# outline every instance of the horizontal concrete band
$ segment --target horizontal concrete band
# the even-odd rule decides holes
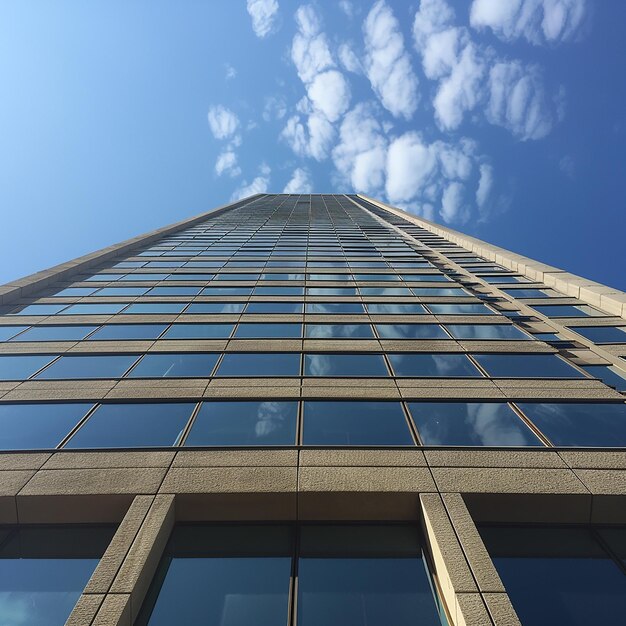
[[[205,221],[209,217],[217,216],[231,209],[242,207],[262,197],[262,193],[244,199],[238,202],[225,205],[199,215],[127,240],[42,271],[0,286],[0,304],[5,305],[16,301],[25,296],[31,295],[38,290],[58,281],[66,281],[86,270],[122,254],[126,254],[141,245],[146,245],[162,237]]]
[[[358,197],[378,207],[440,236],[445,239],[500,265],[526,276],[534,281],[540,281],[562,293],[599,308],[611,315],[626,318],[626,293],[616,289],[567,272],[563,270],[537,261],[456,231],[450,228],[413,215],[384,203],[361,194],[357,194]]]

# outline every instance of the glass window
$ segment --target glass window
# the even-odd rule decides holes
[[[619,447],[626,447],[626,405],[621,403],[516,403],[532,421],[556,446]]]
[[[265,273],[261,275],[261,280],[272,281],[303,281],[305,277],[305,274],[291,273]]]
[[[245,313],[250,314],[301,314],[303,310],[303,303],[299,302],[250,302],[247,306]]]
[[[574,331],[593,342],[598,344],[611,343],[626,343],[626,326],[622,327],[616,326],[598,326],[596,327],[571,327],[570,329]]]
[[[176,287],[163,286],[159,286],[151,289],[147,295],[150,296],[194,296],[200,293],[201,289],[200,287],[174,286]]]
[[[37,375],[36,379],[80,379],[103,378],[117,378],[122,376],[137,359],[139,355],[80,355],[78,356],[62,356],[50,366]]]
[[[357,274],[354,276],[355,280],[360,281],[368,282],[399,281],[400,279],[397,274],[389,274],[378,273],[374,274]]]
[[[328,525],[324,526],[302,526],[298,570],[297,624],[301,626],[441,626],[421,546],[417,528],[409,526]]]
[[[306,313],[313,314],[360,314],[365,312],[362,304],[349,302],[341,303],[323,303],[318,302],[314,303],[306,303]]]
[[[389,375],[382,355],[376,354],[305,354],[304,376],[331,377],[385,377]]]
[[[88,340],[148,340],[157,339],[163,332],[167,328],[167,324],[112,324],[101,326]]]
[[[169,281],[192,281],[207,282],[211,280],[214,276],[214,274],[202,274],[180,273],[176,273],[168,276],[166,280]]]
[[[302,296],[304,293],[304,287],[278,286],[262,286],[254,288],[253,296]]]
[[[6,341],[17,335],[25,330],[29,329],[29,326],[0,326],[0,341]]]
[[[109,526],[100,527],[75,525],[58,526],[37,526],[3,527],[2,532],[4,540],[0,548],[0,612],[3,624],[10,626],[26,625],[31,626],[61,626],[65,623],[113,536],[114,528]]]
[[[251,295],[252,291],[252,287],[222,287],[213,286],[209,287],[205,287],[202,291],[201,295],[206,296],[247,296]]]
[[[102,297],[108,296],[113,297],[129,297],[142,296],[150,289],[146,287],[108,287],[98,290],[95,296]]]
[[[553,290],[549,289],[516,288],[514,289],[502,289],[502,291],[515,298],[533,298],[564,297],[568,297]]]
[[[307,295],[312,296],[356,296],[357,292],[355,287],[307,287]]]
[[[596,365],[592,365],[590,366],[584,366],[583,369],[596,378],[600,379],[606,384],[617,389],[619,391],[626,391],[626,372],[617,368],[612,366]]]
[[[33,304],[29,305],[22,305],[17,309],[11,312],[10,315],[55,315],[67,307],[67,304]]]
[[[176,445],[195,406],[195,403],[129,403],[127,404],[103,404],[98,407],[68,442],[64,447],[69,449],[86,448],[162,447]]]
[[[370,314],[378,314],[382,315],[389,314],[408,315],[419,314],[423,314],[427,313],[426,309],[420,304],[406,304],[384,303],[370,303],[366,304],[367,310]]]
[[[123,312],[126,314],[178,314],[182,312],[188,304],[186,303],[166,303],[163,302],[159,303],[140,303],[132,304]]]
[[[397,402],[371,401],[311,401],[304,403],[303,440],[304,445],[321,446],[331,445],[348,446],[361,446],[414,445],[401,404]]]
[[[98,326],[33,326],[28,330],[13,339],[12,341],[23,341],[27,342],[34,341],[78,341],[84,339],[87,335],[95,330]]]
[[[154,282],[164,280],[168,278],[170,274],[160,273],[131,273],[124,276],[123,281],[135,281]]]
[[[226,353],[223,358],[215,376],[249,377],[300,376],[300,354],[294,353]]]
[[[373,339],[374,337],[370,324],[306,324],[306,337],[313,339],[333,339],[337,338],[360,339]]]
[[[264,525],[250,526],[230,525],[179,525],[175,527],[158,570],[139,617],[136,626],[170,626],[174,624],[201,624],[205,626],[285,626],[288,620],[290,579],[292,566],[293,537],[290,527]]]
[[[347,281],[352,281],[354,277],[350,274],[345,273],[343,274],[334,274],[326,273],[324,274],[308,274],[308,280],[313,281],[334,281],[338,282]]]
[[[446,324],[446,328],[456,339],[501,340],[530,340],[531,337],[516,327],[510,324]]]
[[[605,315],[604,313],[587,305],[581,305],[577,306],[571,305],[534,305],[531,307],[538,312],[550,318],[567,317],[574,317],[601,316]]]
[[[407,287],[360,287],[360,291],[361,295],[370,297],[373,296],[399,296],[410,297],[413,295],[411,290]]]
[[[235,324],[186,324],[179,323],[172,324],[161,339],[215,339],[228,338],[231,334]]]
[[[428,274],[402,274],[402,280],[409,282],[449,282],[450,278],[442,274],[434,273]]]
[[[63,310],[62,315],[113,315],[122,311],[127,305],[127,303],[104,303],[102,304],[76,304],[68,307]]]
[[[608,624],[615,621],[616,616],[626,614],[626,577],[617,564],[609,556],[588,528],[556,527],[484,527],[479,528],[481,536],[508,593],[514,608],[524,626],[554,625],[585,626],[592,624]]]
[[[295,323],[240,323],[235,333],[235,338],[239,339],[252,338],[300,338],[302,331],[302,325]]]
[[[475,446],[538,446],[543,445],[536,436],[506,403],[464,402],[413,402],[408,405],[422,442],[426,445]]]
[[[88,282],[104,282],[117,281],[125,276],[125,274],[102,273],[104,274],[96,274],[83,279]]]
[[[486,282],[491,284],[506,283],[522,283],[533,282],[526,278],[515,276],[501,275],[503,276],[480,276],[480,278]]]
[[[91,408],[92,404],[80,403],[37,403],[35,404],[0,404],[0,450],[11,450],[53,449],[57,446]]]
[[[209,377],[215,366],[219,355],[210,353],[187,353],[181,354],[171,353],[157,354],[151,353],[145,355],[129,373],[127,378],[173,378],[196,377]]]
[[[483,304],[427,304],[428,308],[434,315],[493,315],[496,313]]]
[[[376,324],[377,331],[380,337],[386,339],[449,339],[449,337],[439,325],[433,324]]]
[[[476,360],[487,372],[489,376],[508,378],[577,378],[584,377],[584,374],[559,357],[553,354],[479,354],[473,355]]]
[[[416,296],[427,297],[453,296],[458,297],[471,295],[460,287],[441,288],[429,287],[413,287],[412,290]]]
[[[451,378],[464,377],[481,377],[480,373],[466,356],[462,354],[436,354],[399,353],[388,355],[393,370],[396,376],[420,377],[447,377]]]
[[[238,273],[224,272],[216,275],[216,280],[235,281],[242,281],[255,282],[259,279],[260,275],[257,273]]]
[[[23,380],[29,378],[36,372],[56,358],[56,355],[0,355],[0,380]]]
[[[88,296],[92,294],[97,290],[96,288],[74,287],[70,287],[62,290],[51,295],[51,297],[77,297]]]
[[[240,314],[244,309],[246,303],[228,302],[205,302],[197,303],[197,302],[189,305],[188,309],[184,312],[187,314]]]
[[[273,401],[253,402],[211,401],[213,402],[203,402],[185,441],[186,446],[213,446],[294,445],[295,439],[298,403]]]

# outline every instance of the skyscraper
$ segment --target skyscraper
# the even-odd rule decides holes
[[[626,294],[485,243],[360,195],[258,195],[48,270],[0,288],[0,624],[150,624],[349,626],[568,624],[618,623],[626,613],[626,338]]]

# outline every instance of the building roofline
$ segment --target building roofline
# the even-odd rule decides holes
[[[67,279],[106,260],[151,242],[161,237],[178,231],[201,222],[211,216],[215,216],[232,209],[242,207],[267,194],[256,194],[242,199],[236,202],[223,205],[200,214],[137,236],[68,261],[45,270],[40,271],[0,286],[0,305],[6,305],[20,298],[31,294],[53,282],[63,279]]]
[[[425,229],[486,258],[535,281],[539,281],[571,297],[577,298],[612,315],[619,316],[626,319],[626,293],[617,289],[565,271],[530,258],[485,242],[477,238],[459,232],[453,229],[414,215],[362,194],[356,194],[356,197],[371,203],[384,210],[401,217]]]

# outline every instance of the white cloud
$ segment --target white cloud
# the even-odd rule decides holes
[[[341,43],[338,49],[338,55],[341,65],[349,72],[360,74],[364,73],[362,64],[360,60],[349,44],[345,43]]]
[[[314,108],[322,112],[329,121],[333,122],[337,121],[348,108],[350,99],[350,89],[348,84],[343,75],[336,70],[328,70],[317,75],[308,86],[308,95]]]
[[[292,44],[291,56],[301,80],[305,83],[311,82],[318,73],[333,67],[334,63],[326,35],[321,32],[321,24],[316,12],[311,5],[303,5],[298,8],[295,17],[299,30],[294,37]]]
[[[216,175],[220,176],[225,173],[232,177],[235,177],[241,174],[241,170],[237,163],[237,154],[232,150],[228,148],[219,153],[215,166]]]
[[[247,0],[247,10],[252,20],[252,27],[257,37],[264,38],[276,30],[278,25],[277,21],[279,6],[277,0]]]
[[[262,163],[259,169],[259,175],[253,179],[251,183],[244,182],[235,190],[231,196],[231,201],[235,201],[255,194],[266,193],[269,187],[271,170],[267,164]]]
[[[403,36],[400,30],[398,21],[384,0],[378,0],[371,9],[364,23],[365,55],[364,63],[366,74],[374,90],[384,107],[395,116],[410,119],[415,111],[419,100],[418,89],[418,80],[413,71],[409,55],[405,49]]]
[[[226,139],[233,135],[239,126],[239,120],[235,113],[220,105],[210,107],[208,114],[208,120],[210,128],[216,139]]]
[[[312,185],[309,172],[304,168],[296,168],[293,173],[291,178],[286,185],[282,193],[293,194],[310,194],[312,191]]]
[[[458,182],[453,182],[446,186],[443,192],[441,200],[441,207],[440,214],[446,223],[455,222],[465,223],[469,218],[469,209],[464,204],[464,196],[465,190],[464,185]]]
[[[494,181],[493,178],[493,168],[490,164],[482,163],[479,168],[480,174],[478,187],[476,193],[476,203],[481,211],[484,209],[490,197]]]
[[[266,98],[262,115],[263,119],[268,122],[274,119],[278,120],[283,119],[287,111],[287,106],[283,96],[271,96]]]
[[[352,18],[355,14],[355,10],[354,6],[352,2],[348,0],[340,0],[339,7],[344,13],[348,18]]]
[[[587,16],[586,0],[474,0],[470,12],[470,23],[475,29],[490,28],[496,36],[505,41],[512,41],[522,37],[534,44],[557,43],[575,39],[580,33]]]
[[[518,61],[497,63],[491,68],[489,77],[490,97],[486,111],[487,119],[493,124],[503,126],[523,140],[542,138],[550,132],[557,118],[557,114],[552,112],[538,68],[534,66],[526,67]]]
[[[327,157],[335,137],[335,131],[332,125],[324,115],[314,112],[309,115],[306,121],[297,115],[290,117],[285,127],[280,134],[280,138],[286,141],[295,153],[300,156],[310,156],[319,161]]]
[[[234,79],[237,75],[237,70],[231,65],[227,63],[225,65],[225,76],[226,80],[229,80]]]

